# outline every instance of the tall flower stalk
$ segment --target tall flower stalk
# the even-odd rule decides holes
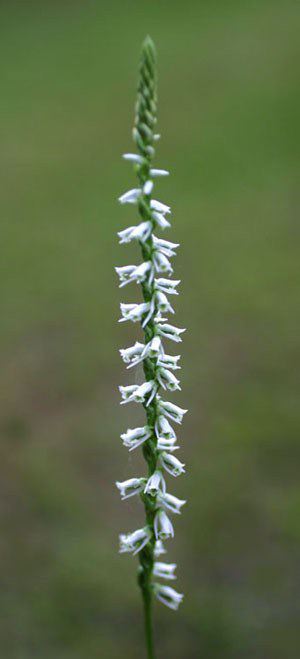
[[[152,197],[155,178],[168,175],[166,170],[152,168],[156,143],[160,136],[156,134],[157,91],[156,52],[152,40],[147,36],[142,47],[133,137],[137,152],[124,154],[124,159],[133,163],[139,185],[125,193],[118,200],[123,204],[127,203],[136,205],[141,219],[139,224],[118,232],[121,244],[135,241],[140,245],[143,263],[116,268],[121,288],[133,281],[141,285],[143,303],[121,304],[121,322],[129,320],[140,323],[144,334],[143,342],[137,341],[133,346],[119,350],[128,370],[142,362],[145,380],[140,384],[133,384],[119,387],[123,405],[132,402],[141,403],[145,409],[146,421],[144,426],[128,430],[121,437],[123,444],[131,451],[141,446],[148,469],[147,475],[116,483],[123,500],[138,494],[144,505],[146,518],[144,527],[133,532],[120,535],[120,551],[139,555],[138,582],[143,596],[148,659],[154,658],[152,626],[152,602],[153,596],[172,609],[177,609],[183,597],[170,586],[157,583],[156,578],[175,580],[175,564],[169,564],[156,559],[166,552],[162,542],[174,536],[173,526],[168,512],[179,514],[185,502],[167,492],[165,477],[166,472],[175,478],[184,472],[184,465],[173,453],[178,449],[176,433],[169,420],[181,424],[185,410],[161,398],[161,391],[173,391],[181,388],[175,373],[180,367],[178,363],[180,356],[166,354],[163,343],[165,338],[179,344],[183,330],[169,323],[165,315],[175,312],[169,300],[169,295],[177,295],[178,280],[168,279],[173,272],[170,258],[174,256],[178,245],[156,236],[154,232],[170,227],[170,207]]]

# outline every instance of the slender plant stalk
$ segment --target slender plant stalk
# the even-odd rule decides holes
[[[138,150],[144,159],[144,166],[139,169],[139,181],[142,189],[150,177],[151,162],[153,155],[153,129],[156,122],[157,101],[156,80],[156,55],[154,46],[151,40],[147,39],[144,44],[142,54],[140,69],[140,80],[136,112],[136,130],[135,134]],[[143,495],[147,524],[151,531],[151,540],[142,550],[139,555],[141,569],[139,574],[144,576],[139,580],[144,603],[145,629],[148,659],[154,659],[152,619],[152,594],[151,583],[154,560],[154,547],[155,543],[154,524],[156,497],[151,497]],[[153,434],[143,446],[143,455],[148,464],[148,474],[150,478],[155,471],[157,463],[156,442],[154,430],[157,416],[156,397],[147,408],[145,402],[143,403],[146,413],[148,426],[153,430]],[[145,380],[150,382],[155,376],[155,361],[149,357],[143,361]],[[139,211],[142,219],[151,220],[150,200],[141,198],[139,202]],[[153,284],[146,280],[142,284],[143,299],[146,303],[151,301],[154,293]],[[142,254],[144,262],[148,260],[153,250],[153,239],[151,233],[149,237],[142,246]],[[145,344],[151,341],[156,333],[152,316],[145,328]]]
[[[148,36],[143,43],[140,66],[135,121],[133,136],[138,154],[124,154],[125,159],[133,162],[138,179],[139,187],[129,191],[120,197],[120,202],[136,204],[142,223],[119,232],[120,242],[125,243],[135,240],[140,244],[143,261],[140,265],[116,268],[122,287],[133,281],[141,284],[143,304],[121,304],[122,320],[140,321],[144,334],[144,342],[120,351],[123,359],[129,369],[142,361],[145,380],[141,385],[130,385],[120,388],[123,404],[133,401],[142,403],[146,414],[146,424],[143,428],[129,429],[121,437],[125,446],[131,450],[141,446],[148,469],[147,476],[116,483],[123,499],[139,494],[144,504],[146,520],[146,526],[130,534],[120,536],[121,552],[128,551],[139,555],[138,582],[143,596],[147,655],[148,659],[154,659],[152,620],[152,606],[153,594],[170,608],[176,609],[183,597],[172,588],[152,582],[154,576],[173,580],[176,565],[157,562],[156,558],[165,551],[161,541],[173,536],[173,526],[166,513],[166,508],[177,514],[185,502],[167,493],[163,471],[175,476],[184,472],[184,465],[172,454],[176,448],[176,435],[167,418],[180,424],[185,410],[160,398],[160,388],[172,391],[181,387],[173,371],[179,368],[177,364],[179,356],[166,355],[162,342],[163,337],[177,342],[181,341],[180,334],[184,331],[165,322],[164,313],[174,312],[165,293],[177,294],[176,287],[179,282],[155,276],[161,274],[170,275],[173,271],[168,257],[175,255],[176,244],[157,238],[153,229],[169,227],[170,223],[165,217],[170,211],[169,207],[152,198],[153,180],[156,176],[164,176],[168,174],[167,170],[152,169],[152,163],[155,152],[155,144],[159,136],[155,134],[157,97],[156,51],[152,41]]]

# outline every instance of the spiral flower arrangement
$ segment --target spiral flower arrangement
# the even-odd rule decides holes
[[[170,586],[159,583],[155,579],[174,580],[176,564],[161,562],[160,556],[166,553],[163,542],[175,535],[169,512],[179,514],[185,502],[167,491],[165,472],[176,478],[185,471],[183,463],[175,456],[177,437],[171,422],[181,424],[185,410],[162,398],[161,392],[180,390],[180,385],[175,373],[180,367],[178,363],[181,356],[166,354],[163,343],[166,338],[178,344],[184,330],[170,324],[165,316],[174,311],[168,296],[177,294],[177,287],[180,282],[169,278],[174,273],[170,260],[175,254],[178,245],[156,236],[154,232],[170,227],[170,207],[152,197],[155,177],[168,176],[168,170],[152,168],[156,142],[160,136],[155,132],[157,107],[156,51],[152,41],[148,36],[143,43],[141,58],[133,137],[137,152],[124,154],[124,159],[132,163],[138,179],[138,186],[124,193],[118,200],[123,204],[133,204],[137,207],[141,220],[139,224],[126,228],[118,233],[121,245],[135,241],[141,246],[142,263],[115,268],[122,288],[133,281],[141,285],[143,303],[121,304],[121,323],[128,320],[140,323],[144,336],[143,342],[137,342],[132,346],[120,350],[121,356],[129,370],[142,362],[145,380],[140,384],[132,384],[119,387],[123,404],[134,402],[141,403],[145,409],[146,421],[144,426],[128,430],[121,436],[124,446],[131,451],[141,446],[148,468],[147,476],[133,478],[116,484],[123,500],[138,494],[144,504],[146,521],[143,528],[120,535],[120,552],[129,552],[139,557],[138,583],[141,589],[144,603],[146,637],[148,657],[154,657],[152,630],[152,603],[153,595],[171,609],[177,609],[184,596]]]

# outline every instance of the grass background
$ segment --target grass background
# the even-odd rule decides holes
[[[177,615],[158,604],[155,611],[158,657],[185,659],[298,659],[300,653],[298,560],[300,539],[299,510],[299,405],[297,393],[299,342],[299,224],[296,218],[297,174],[299,11],[295,2],[259,1],[109,1],[13,2],[0,4],[1,270],[0,376],[1,436],[1,567],[0,630],[2,659],[119,659],[144,657],[140,598],[135,583],[136,562],[117,553],[117,532],[134,529],[144,518],[137,500],[121,503],[112,481],[138,474],[143,465],[136,453],[127,455],[118,434],[141,419],[139,410],[119,407],[117,384],[129,382],[116,350],[139,336],[137,327],[117,324],[120,295],[113,267],[137,260],[135,247],[119,247],[115,232],[135,221],[133,210],[119,207],[115,198],[134,183],[131,169],[119,156],[129,149],[140,43],[149,31],[159,50],[159,125],[162,135],[156,165],[171,169],[172,177],[159,183],[158,198],[173,204],[173,228],[165,237],[182,243],[176,263],[176,277],[183,279],[177,306],[177,324],[188,327],[183,346],[182,394],[172,399],[191,409],[181,432],[187,476],[171,484],[173,492],[189,500],[183,517],[176,521],[176,540],[169,545],[169,559],[178,561],[178,590],[185,592],[185,602]],[[124,290],[123,299],[130,300],[137,292]]]

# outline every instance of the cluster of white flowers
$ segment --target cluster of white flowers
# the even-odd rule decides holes
[[[180,425],[186,411],[171,402],[162,400],[159,390],[172,391],[180,389],[179,381],[174,372],[178,370],[180,355],[170,355],[165,352],[163,338],[179,344],[184,330],[168,323],[164,315],[175,312],[167,296],[177,295],[177,286],[181,282],[164,277],[172,275],[173,269],[170,260],[176,253],[177,244],[157,237],[153,231],[170,227],[170,222],[165,217],[170,214],[170,207],[151,197],[154,177],[168,175],[168,171],[149,168],[147,181],[140,187],[125,192],[119,199],[120,203],[139,204],[148,209],[147,219],[118,233],[121,244],[136,241],[141,245],[144,263],[115,268],[120,280],[120,288],[132,282],[142,285],[144,302],[137,304],[121,304],[121,321],[140,322],[145,334],[145,343],[137,341],[133,346],[119,350],[128,370],[143,362],[146,379],[144,383],[119,386],[123,405],[132,402],[142,403],[147,413],[147,425],[128,430],[121,435],[124,446],[131,451],[142,445],[148,445],[151,454],[149,478],[139,477],[116,483],[123,500],[139,494],[150,512],[151,523],[131,533],[120,535],[120,551],[136,554],[150,547],[149,555],[153,554],[152,577],[174,580],[176,565],[155,560],[166,551],[162,542],[174,536],[173,525],[166,511],[179,514],[185,501],[167,492],[164,472],[176,477],[184,473],[184,465],[173,453],[178,449],[176,433],[169,420]],[[183,597],[169,586],[152,583],[152,589],[158,599],[172,609],[177,609]],[[133,163],[137,170],[146,163],[140,154],[125,153],[124,159]]]
[[[120,281],[120,289],[134,282],[141,287],[143,299],[140,303],[121,304],[121,322],[130,321],[141,324],[144,339],[119,351],[128,370],[142,364],[144,373],[144,383],[120,386],[121,404],[135,402],[143,405],[146,415],[145,425],[129,429],[121,435],[124,446],[132,451],[140,446],[147,464],[148,476],[136,477],[116,484],[123,500],[138,494],[145,506],[146,526],[132,532],[120,535],[120,551],[138,554],[140,564],[138,580],[143,595],[148,653],[152,658],[151,604],[153,594],[170,609],[177,609],[183,597],[170,586],[157,583],[156,578],[174,580],[176,564],[160,562],[160,555],[167,553],[162,542],[174,536],[173,524],[168,514],[179,514],[185,502],[167,491],[165,474],[176,477],[183,473],[185,465],[174,455],[178,448],[176,433],[171,423],[181,424],[185,410],[161,397],[162,392],[181,390],[177,374],[180,356],[166,354],[164,346],[165,339],[180,344],[183,330],[170,323],[166,317],[174,312],[171,295],[176,297],[179,280],[172,279],[173,270],[171,262],[179,245],[158,237],[155,233],[170,227],[170,207],[153,197],[154,182],[160,177],[168,176],[168,170],[153,168],[152,162],[155,154],[155,146],[160,136],[156,134],[157,92],[156,52],[152,40],[147,36],[142,47],[133,135],[138,153],[127,153],[122,157],[133,165],[138,181],[138,186],[122,194],[119,199],[121,204],[130,204],[139,211],[140,223],[118,232],[120,244],[135,242],[141,247],[142,263],[117,267],[116,271]]]

